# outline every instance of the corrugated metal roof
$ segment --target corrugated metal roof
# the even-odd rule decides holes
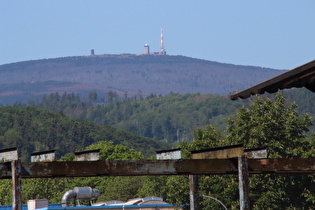
[[[262,94],[266,92],[270,93],[274,93],[278,91],[278,90],[287,89],[294,87],[298,88],[305,87],[315,93],[315,60],[298,67],[277,76],[244,90],[231,95],[230,97],[233,101],[239,98],[244,99],[249,97],[252,95]]]

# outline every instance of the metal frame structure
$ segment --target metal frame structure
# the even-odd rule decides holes
[[[305,174],[315,174],[315,158],[302,158],[254,159],[242,156],[237,158],[219,159],[190,159],[168,160],[131,160],[111,161],[107,160],[89,161],[43,162],[22,162],[19,160],[14,160],[10,162],[0,164],[0,179],[13,179],[13,209],[17,210],[21,210],[22,192],[22,178],[41,178],[64,177],[83,177],[106,176],[120,176],[175,175],[213,175],[236,174],[242,173],[241,177],[248,176],[248,174],[266,174],[270,173],[285,174],[294,174],[298,173]],[[249,209],[249,205],[247,196],[248,194],[245,182],[242,192],[244,192],[244,206],[240,209]]]

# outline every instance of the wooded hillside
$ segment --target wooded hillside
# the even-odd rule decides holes
[[[126,94],[130,97],[136,95],[140,89],[144,97],[152,94],[150,93],[165,95],[171,92],[183,94],[190,93],[213,94],[225,95],[245,88],[270,78],[283,72],[283,71],[258,67],[227,64],[181,56],[173,56],[133,55],[129,54],[127,55],[113,55],[83,56],[48,59],[29,61],[0,65],[0,103],[5,104],[12,104],[17,101],[27,102],[29,98],[57,92],[61,94],[65,92],[70,92],[79,93],[83,96],[92,91],[96,91],[103,94],[111,90],[116,92],[120,95]]]
[[[226,123],[230,116],[234,115],[240,107],[249,107],[249,102],[253,100],[257,97],[252,97],[247,100],[243,100],[231,101],[227,96],[192,94],[187,94],[183,95],[172,93],[165,96],[158,96],[153,94],[144,99],[140,94],[137,98],[120,98],[112,92],[107,94],[113,98],[105,100],[112,102],[104,103],[98,103],[102,101],[95,92],[89,94],[90,100],[85,102],[77,95],[64,93],[62,96],[56,93],[45,96],[41,102],[30,101],[30,105],[38,108],[50,110],[58,113],[62,113],[68,117],[85,119],[100,125],[110,125],[139,135],[148,137],[167,142],[181,142],[183,141],[190,142],[193,136],[193,130],[210,124],[216,127],[222,131],[226,130]],[[299,106],[297,109],[300,114],[308,113],[312,116],[315,116],[315,107],[314,109],[315,94],[305,89],[294,89],[281,92],[287,97],[289,103],[296,102]],[[274,95],[265,95],[259,97],[274,97]]]
[[[49,111],[36,109],[31,107],[0,107],[0,148],[16,147],[20,148],[22,161],[29,160],[30,155],[29,154],[33,152],[56,149],[58,157],[70,152],[81,151],[87,146],[100,141],[110,141],[116,144],[121,144],[140,151],[147,156],[154,154],[156,150],[165,149],[167,144],[162,142],[140,136],[121,130],[116,129],[110,126],[98,126],[88,121],[72,119]]]

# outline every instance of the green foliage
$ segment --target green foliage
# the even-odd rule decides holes
[[[17,107],[15,108],[7,106],[8,107],[0,107],[0,146],[5,148],[10,147],[18,147],[20,151],[21,160],[28,160],[29,154],[33,152],[54,149],[56,149],[58,157],[70,152],[81,151],[87,146],[93,143],[101,141],[111,141],[115,144],[122,144],[131,148],[137,149],[144,152],[143,153],[147,156],[154,154],[156,150],[165,148],[166,143],[163,144],[152,139],[146,138],[121,130],[119,130],[109,126],[99,126],[85,120],[76,120],[51,112],[30,107]]]
[[[129,199],[137,197],[138,192],[141,187],[143,184],[144,178],[142,177],[112,177],[108,179],[108,180],[102,188],[102,195],[97,199],[102,201],[119,200],[126,201]]]
[[[128,103],[123,103],[122,106],[118,104],[115,108],[106,112],[102,111],[106,106],[100,107],[99,114],[106,113],[103,118],[104,119],[108,118],[112,119],[119,113],[124,113],[123,117],[123,121],[114,122],[114,126],[122,129],[159,140],[163,140],[169,142],[181,142],[185,141],[189,142],[193,136],[193,130],[199,127],[209,124],[217,125],[223,129],[226,125],[220,120],[225,119],[239,107],[241,103],[237,103],[233,104],[223,97],[209,95],[191,94],[181,95],[172,93],[163,97],[154,97],[149,99],[132,101]],[[122,108],[130,111],[126,112],[121,111]],[[102,122],[97,122],[91,119],[94,122],[102,124]]]
[[[167,202],[174,204],[180,205],[183,204],[188,204],[189,202],[189,181],[188,176],[169,176],[166,181],[166,182],[165,186],[163,190],[165,193],[166,197],[165,197]]]
[[[168,188],[164,186],[166,186],[166,182],[169,176],[146,176],[141,178],[145,180],[143,180],[143,183],[141,187],[138,191],[137,195],[140,197],[154,196],[158,197],[167,198],[167,196]]]
[[[283,89],[282,93],[288,101],[298,104],[298,106],[296,109],[300,114],[303,113],[308,113],[312,116],[314,117],[315,115],[315,105],[314,107],[315,99],[315,94],[309,90],[305,88],[294,88],[296,89],[284,90]]]
[[[28,200],[33,199],[40,199],[44,198],[48,199],[50,203],[60,203],[62,197],[66,186],[67,186],[67,178],[38,178],[36,179],[24,179],[22,183],[22,190],[23,188],[22,199],[23,203],[27,203]]]
[[[129,149],[127,146],[119,145],[115,145],[111,142],[100,141],[98,143],[90,145],[85,149],[88,150],[100,149],[100,159],[107,160],[139,160],[144,159],[144,157],[142,153],[133,149]]]
[[[22,201],[25,205],[29,199],[39,199],[46,198],[52,203],[60,203],[63,193],[67,184],[67,178],[39,178],[35,179],[22,179]],[[0,193],[1,197],[0,201],[0,205],[12,205],[12,180],[1,180],[0,185]]]
[[[79,96],[69,93],[64,93],[61,97],[56,93],[44,97],[42,102],[28,104],[38,108],[50,110],[74,118],[86,119],[100,125],[109,125],[143,136],[171,143],[176,143],[184,141],[190,142],[194,135],[193,130],[210,124],[223,131],[227,127],[226,120],[234,114],[236,110],[243,106],[248,108],[249,104],[247,100],[232,101],[227,97],[212,95],[190,94],[181,95],[172,92],[165,96],[158,96],[152,93],[146,98],[128,98],[126,92],[124,98],[120,98],[116,92],[109,91],[105,97],[98,95],[99,100],[95,101],[83,102]],[[313,100],[314,96],[305,90],[301,89],[295,89],[282,92],[289,97],[288,101],[295,102],[299,105],[296,109],[300,116],[309,111],[311,116],[315,116]],[[104,104],[98,102],[109,102]],[[309,128],[314,130],[314,126]],[[96,92],[91,92],[92,95]]]
[[[190,159],[190,152],[192,151],[206,149],[222,146],[223,146],[225,137],[220,133],[221,132],[211,125],[201,128],[197,128],[194,132],[194,137],[191,143],[186,142],[182,142],[181,141],[180,146],[182,153],[183,158],[188,159]]]
[[[253,103],[249,109],[245,108],[241,108],[235,118],[228,121],[228,135],[227,140],[233,144],[243,143],[248,148],[268,147],[268,151],[269,157],[278,157],[297,156],[301,157],[305,150],[303,149],[309,149],[311,144],[314,144],[306,139],[306,132],[309,131],[308,127],[312,124],[312,120],[306,113],[299,119],[298,114],[294,109],[298,106],[295,104],[286,105],[283,95],[278,94],[274,100],[268,99],[266,100],[258,99]]]
[[[83,102],[76,95],[64,93],[61,97],[57,93],[44,97],[42,102],[32,105],[38,108],[47,109],[64,115],[70,117],[86,119],[100,125],[109,125],[143,136],[171,143],[176,143],[184,141],[189,142],[193,136],[193,130],[206,125],[211,124],[223,130],[226,126],[225,122],[232,113],[243,105],[243,101],[232,102],[226,97],[212,95],[190,94],[181,95],[172,92],[166,96],[157,96],[153,94],[144,99],[140,90],[136,98],[128,98],[120,99],[116,92],[110,91],[107,94],[109,104],[96,104]]]
[[[199,188],[200,194],[213,197],[219,200],[229,209],[238,209],[239,205],[238,182],[238,178],[236,175],[232,175],[218,176],[215,175],[211,176],[202,176],[200,177],[200,181]],[[222,209],[222,207],[220,203],[211,199],[202,197],[201,200],[201,205],[202,205],[204,209]]]
[[[89,95],[89,100],[93,102],[97,101],[97,93],[95,92],[91,92]]]
[[[6,180],[2,179],[1,181],[0,179],[0,194],[1,198],[0,201],[0,205],[8,205],[12,204],[12,181],[10,180]]]
[[[228,121],[228,131],[227,142],[234,144],[242,143],[247,148],[267,147],[268,151],[269,157],[273,158],[288,157],[314,157],[314,149],[315,143],[314,139],[307,135],[308,128],[312,123],[311,118],[305,113],[301,118],[295,110],[298,106],[295,104],[287,104],[282,94],[277,94],[274,100],[268,99],[264,100],[258,99],[248,108],[241,108],[237,114],[233,118]],[[315,184],[313,176],[301,175],[252,175],[250,178],[250,184],[251,200],[252,204],[255,209],[305,209],[314,207],[314,192],[310,189],[315,189]]]

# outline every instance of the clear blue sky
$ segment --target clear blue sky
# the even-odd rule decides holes
[[[196,1],[178,0],[161,0],[157,1],[149,0],[52,0],[2,0],[0,7],[0,64],[36,59],[86,55],[90,54],[90,49],[94,48],[96,54],[142,53],[144,44],[149,43],[151,51],[158,51],[160,26],[163,26],[165,47],[168,54],[173,55],[181,55],[226,63],[258,66],[279,69],[291,69],[315,59],[315,0],[266,0],[262,1],[244,0],[200,0]]]

